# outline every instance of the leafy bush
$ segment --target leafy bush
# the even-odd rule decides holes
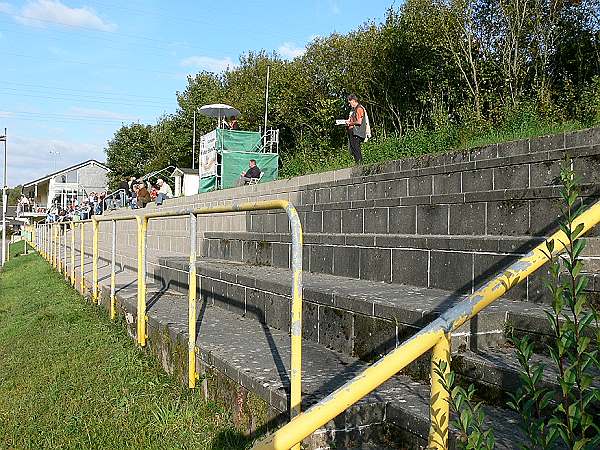
[[[555,243],[551,240],[547,241],[547,258],[551,261],[550,278],[546,285],[552,296],[552,313],[547,313],[547,321],[554,337],[547,348],[558,375],[556,388],[547,388],[539,385],[545,370],[541,364],[531,362],[533,347],[531,342],[526,338],[519,339],[513,338],[521,368],[522,385],[509,405],[522,417],[522,428],[531,441],[524,448],[531,449],[543,449],[551,447],[559,440],[570,449],[597,449],[600,445],[600,425],[594,414],[600,407],[600,389],[592,385],[594,378],[594,369],[600,369],[600,361],[598,357],[598,345],[600,341],[600,329],[592,325],[598,322],[598,315],[588,300],[585,290],[589,281],[588,277],[582,274],[583,265],[581,257],[586,242],[580,239],[584,224],[573,225],[584,207],[578,207],[580,193],[575,175],[571,168],[571,161],[567,159],[561,169],[563,207],[562,211],[564,219],[559,226],[566,236],[566,252],[559,256],[553,254]]]
[[[578,181],[571,167],[571,159],[566,159],[561,168],[563,208],[560,228],[564,233],[566,250],[560,256],[554,253],[556,243],[552,240],[546,241],[546,255],[551,264],[549,281],[545,284],[552,297],[552,311],[547,313],[548,326],[554,338],[546,346],[558,374],[555,387],[543,385],[545,368],[541,363],[531,362],[535,346],[528,337],[521,338],[511,337],[521,369],[520,374],[521,385],[508,404],[521,417],[521,427],[529,442],[521,442],[521,448],[529,450],[553,448],[586,449],[596,449],[600,447],[600,424],[597,419],[597,413],[600,409],[600,389],[592,384],[595,375],[600,369],[599,346],[600,342],[599,314],[589,302],[585,292],[589,279],[584,275],[581,257],[586,242],[581,239],[583,224],[575,225],[577,219],[584,207],[580,206]],[[485,417],[480,403],[474,400],[475,389],[472,384],[466,389],[455,383],[455,373],[447,370],[447,362],[441,361],[434,366],[434,372],[449,395],[449,407],[455,418],[451,422],[459,431],[458,447],[467,449],[494,448],[494,433],[483,425]]]

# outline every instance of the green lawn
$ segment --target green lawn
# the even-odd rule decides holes
[[[86,303],[39,255],[15,256],[24,249],[22,243],[11,247],[12,258],[0,275],[0,448],[188,448],[233,449],[246,447],[249,442],[234,431],[230,416],[217,406],[203,401],[199,392],[192,392],[164,373],[155,359],[136,348],[121,326],[110,322],[105,311]]]

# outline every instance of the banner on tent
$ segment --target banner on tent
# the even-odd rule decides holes
[[[216,130],[214,130],[202,136],[200,140],[200,178],[203,178],[217,175],[217,163],[216,134]]]

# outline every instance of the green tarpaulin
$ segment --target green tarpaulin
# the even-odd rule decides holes
[[[278,173],[278,154],[270,153],[240,152],[230,152],[224,151],[222,154],[222,171],[221,188],[228,188],[233,187],[240,176],[241,172],[248,169],[250,159],[255,159],[258,167],[263,173],[260,183],[277,179]]]
[[[261,143],[261,134],[257,132],[232,130],[217,129],[216,146],[217,151],[225,150],[238,152],[242,151],[249,152],[258,151]]]
[[[209,177],[203,178],[200,180],[199,193],[212,191],[216,189],[216,176],[211,176]]]

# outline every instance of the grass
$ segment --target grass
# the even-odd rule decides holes
[[[367,166],[404,158],[432,154],[439,154],[470,149],[486,145],[579,130],[590,126],[599,125],[595,123],[583,124],[575,121],[567,121],[555,122],[542,120],[525,112],[500,126],[494,127],[487,125],[458,127],[449,125],[432,130],[428,129],[411,130],[401,136],[395,135],[377,138],[363,144],[363,164]],[[283,166],[280,172],[280,179],[311,173],[318,173],[353,166],[354,162],[349,153],[348,149],[346,147],[328,150],[299,152],[291,155],[283,156]]]
[[[235,449],[248,447],[249,441],[234,430],[230,415],[213,403],[204,401],[199,392],[189,390],[165,373],[154,358],[136,348],[121,326],[110,322],[104,311],[87,303],[38,255],[16,256],[23,250],[23,243],[11,246],[11,258],[0,275],[0,448],[157,448]]]

